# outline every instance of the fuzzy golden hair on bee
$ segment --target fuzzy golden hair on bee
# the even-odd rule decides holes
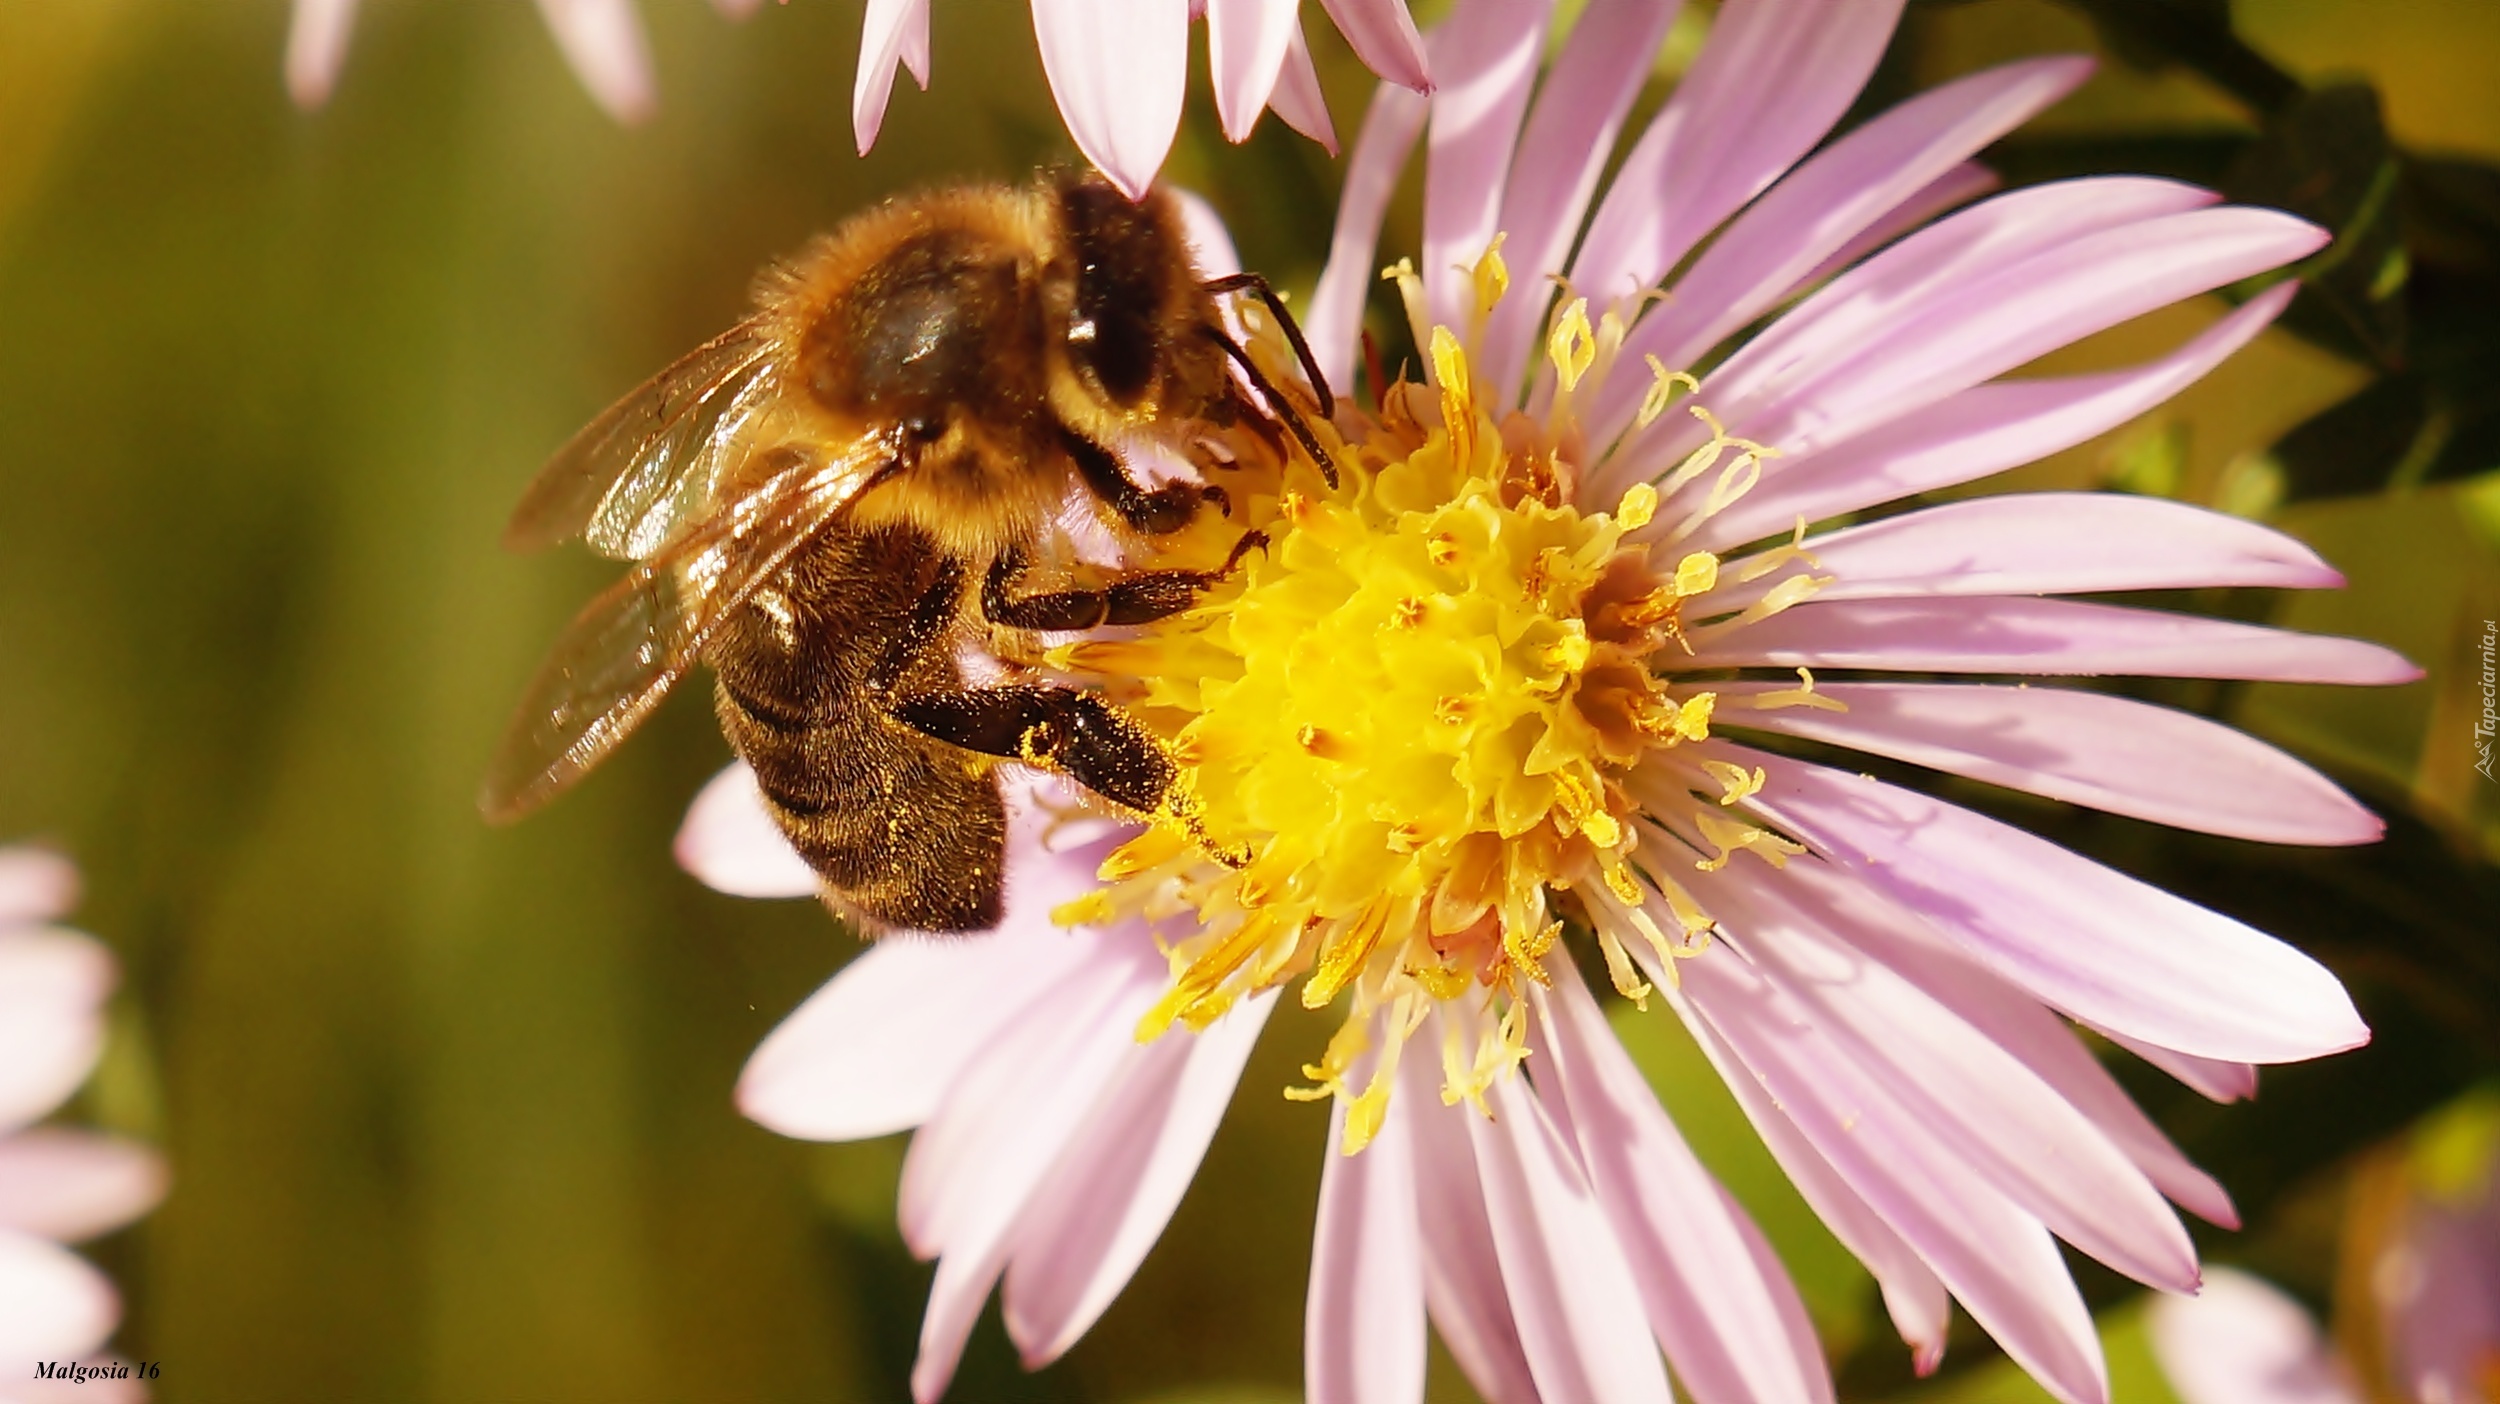
[[[1122,459],[1134,447],[1205,468],[1208,436],[1229,436],[1234,450],[1284,453],[1289,428],[1325,475],[1334,471],[1295,408],[1225,334],[1216,294],[1254,292],[1290,327],[1274,294],[1250,274],[1208,282],[1192,263],[1177,203],[1162,193],[1132,203],[1095,175],[1048,174],[1027,188],[961,187],[895,200],[863,213],[758,280],[756,314],[622,399],[563,448],[524,497],[506,540],[532,546],[576,535],[634,567],[575,620],[526,696],[481,797],[490,816],[513,818],[563,789],[615,747],[696,662],[712,667],[723,734],[754,769],[768,812],[823,880],[828,904],[869,929],[974,930],[998,919],[1005,819],[995,769],[1009,761],[1060,771],[1112,809],[1157,816],[1184,790],[1174,758],[1111,698],[1017,675],[976,683],[957,657],[1005,637],[1147,622],[1183,609],[1265,539],[1246,531],[1221,570],[1135,570],[1084,586],[1068,575],[1058,520],[1071,502],[1090,502],[1113,538],[1154,539],[1229,510],[1222,492],[1195,480],[1141,484]],[[1308,403],[1328,414],[1329,392],[1314,376]]]

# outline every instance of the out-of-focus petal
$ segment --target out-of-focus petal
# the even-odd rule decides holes
[[[1720,9],[1708,40],[1681,85],[1622,164],[1573,265],[1572,281],[1584,294],[1608,300],[1631,296],[1657,281],[1718,224],[1767,186],[1830,131],[1870,76],[1897,22],[1902,0],[1731,0]]]
[[[766,810],[754,773],[744,761],[735,761],[706,784],[693,801],[674,841],[675,858],[681,867],[708,886],[729,895],[754,898],[791,898],[816,896],[821,881],[792,846]]]
[[[2366,1266],[2382,1339],[2387,1343],[2391,1381],[2405,1398],[2440,1404],[2492,1404],[2496,1365],[2500,1365],[2500,1209],[2487,1164],[2479,1206],[2450,1206],[2434,1196],[2416,1193],[2401,1211],[2400,1227],[2381,1244]]]
[[[0,1229],[12,1229],[60,1242],[73,1242],[113,1230],[148,1212],[163,1196],[167,1178],[161,1157],[146,1147],[112,1137],[61,1129],[39,1128],[0,1140]]]
[[[2133,418],[2195,382],[2271,323],[2298,289],[2287,283],[2260,295],[2166,358],[2127,370],[2087,376],[1994,382],[1973,387],[1856,437],[1809,454],[1772,460],[1756,488],[1710,519],[1688,540],[1697,549],[1721,550],[1756,538],[1789,531],[1799,517],[1810,522],[1920,493],[1966,483],[2073,446]]]
[[[1131,1030],[1157,992],[1163,964],[1147,942],[1137,939],[1121,943],[1149,960],[1096,959],[1031,1006],[974,1058],[913,1142],[905,1163],[898,1215],[906,1243],[923,1256],[939,1254],[911,1377],[915,1399],[931,1404],[943,1393],[993,1285],[1006,1265],[1024,1210],[1126,1057],[1138,1052]]]
[[[1788,296],[1810,273],[1860,233],[1973,154],[2079,85],[2093,67],[2087,58],[2059,57],[2005,65],[1921,94],[1871,120],[1799,166],[1746,210],[1676,284],[1674,297],[1643,320],[1624,344],[1627,358],[1656,353],[1670,367],[1684,366]]]
[[[1359,133],[1340,194],[1329,256],[1302,324],[1322,373],[1335,386],[1349,386],[1365,300],[1376,277],[1375,252],[1384,213],[1431,106],[1425,98],[1400,88],[1383,86],[1376,94]]]
[[[1520,1078],[1504,1076],[1487,1089],[1490,1120],[1466,1106],[1424,1109],[1424,1113],[1461,1119],[1474,1146],[1495,1246],[1521,1345],[1543,1402],[1587,1401],[1591,1404],[1671,1400],[1663,1364],[1645,1326],[1639,1290],[1579,1166]]]
[[[1276,998],[1272,989],[1244,1001],[1201,1033],[1175,1029],[1154,1044],[1130,1051],[1022,1216],[1026,1225],[1013,1240],[1003,1291],[1005,1323],[1028,1368],[1038,1368],[1064,1353],[1107,1309],[1162,1232],[1196,1172]]]
[[[0,928],[55,919],[74,908],[81,892],[77,867],[61,854],[37,846],[0,847]]]
[[[1528,118],[1503,198],[1499,227],[1509,236],[1503,252],[1514,274],[1511,289],[1489,320],[1478,364],[1489,383],[1506,391],[1520,381],[1552,295],[1545,275],[1561,273],[1607,158],[1681,3],[1674,0],[1593,0],[1576,19],[1563,51],[1550,68]]]
[[[353,27],[358,0],[294,0],[285,58],[285,74],[290,95],[299,106],[310,108],[322,105],[333,91]]]
[[[2385,647],[2358,640],[2307,634],[2191,616],[2055,598],[1943,598],[1808,602],[1756,623],[1714,636],[1706,627],[1691,634],[1699,666],[1833,667],[1907,671],[2010,673],[2046,676],[2138,675],[2374,685],[2402,684],[2420,678],[2422,670]]]
[[[1420,1404],[1424,1391],[1426,1352],[1422,1245],[1415,1196],[1415,1149],[1410,1137],[1411,1105],[1403,1098],[1393,1099],[1381,1127],[1361,1154],[1349,1157],[1339,1153],[1345,1129],[1345,1101],[1334,1100],[1320,1189],[1305,1326],[1305,1384],[1310,1404]]]
[[[1724,920],[1725,937],[1794,1016],[1890,1095],[1861,1105],[1858,1133],[1896,1145],[1926,1139],[1943,1155],[1980,1176],[2014,1205],[2081,1250],[2141,1282],[2186,1291],[2197,1282],[2197,1258],[2184,1229],[2150,1182],[2117,1147],[2034,1071],[1924,990],[1791,904],[1782,885],[1726,879],[1724,873],[1693,876],[1696,895]]]
[[[1434,1328],[1486,1404],[1541,1404],[1539,1388],[1520,1339],[1486,1207],[1486,1190],[1470,1135],[1460,1116],[1476,1114],[1469,1107],[1453,1112],[1441,1104],[1434,1059],[1411,1056],[1400,1063],[1389,1117],[1407,1117],[1416,1167],[1415,1205],[1420,1222],[1430,1227],[1422,1235],[1425,1296]],[[1429,1017],[1414,1046],[1428,1050],[1439,1041],[1436,1020]]]
[[[744,19],[752,15],[763,0],[713,0],[714,8],[725,17],[735,21]]]
[[[1181,114],[1187,73],[1188,10],[1177,4],[1130,5],[1118,0],[1033,0],[1032,16],[1047,77],[1055,99],[1081,152],[1131,199],[1143,199],[1168,153]]]
[[[1989,496],[1949,503],[1807,539],[1817,577],[1830,577],[1813,594],[1817,602],[1871,598],[2092,593],[2219,586],[2314,588],[2340,586],[2344,579],[2303,543],[2251,521],[2164,499],[2113,493],[2042,492]],[[1712,594],[1713,608],[1742,608],[1767,592],[1767,579]]]
[[[1475,300],[1469,271],[1495,235],[1505,179],[1540,59],[1551,0],[1507,0],[1503,4],[1461,6],[1429,40],[1437,88],[1432,100],[1428,139],[1421,269],[1432,323],[1465,330]]]
[[[1977,960],[2036,997],[2077,1017],[2199,1056],[2255,1062],[2295,1061],[2355,1047],[2369,1036],[2337,978],[2314,960],[2272,937],[1984,816],[1872,779],[1713,742],[1708,747],[1720,759],[1765,770],[1770,782],[1750,803],[1814,850],[1923,915]]]
[[[1276,87],[1291,38],[1296,30],[1296,6],[1288,0],[1205,0],[1209,63],[1218,114],[1227,139],[1236,143],[1246,140]]]
[[[647,41],[639,14],[631,0],[539,0],[540,10],[572,69],[591,95],[611,117],[625,124],[636,124],[649,116],[656,104]]]
[[[1239,272],[1241,268],[1238,252],[1220,215],[1202,198],[1190,191],[1174,189],[1169,191],[1181,209],[1185,234],[1194,266],[1201,277],[1211,279]]]
[[[1339,152],[1334,127],[1298,19],[1289,31],[1287,50],[1268,104],[1289,127],[1319,143],[1332,157]]]
[[[1322,5],[1357,56],[1373,72],[1398,87],[1428,93],[1433,84],[1424,44],[1403,0],[1322,0]]]
[[[1684,1386],[1702,1404],[1760,1400],[1762,1404],[1826,1404],[1834,1398],[1828,1368],[1791,1279],[1743,1210],[1694,1156],[1617,1040],[1573,966],[1555,966],[1553,990],[1529,992],[1538,1012],[1539,1066],[1569,1112],[1577,1153],[1638,1283],[1650,1325]]]
[[[2151,1303],[2146,1324],[2152,1349],[2170,1386],[2184,1404],[2362,1404],[2363,1397],[2300,1305],[2263,1281],[2226,1267],[2212,1271],[2198,1297],[2157,1296]]]
[[[2384,830],[2378,818],[2313,769],[2244,733],[2195,716],[2111,695],[2048,687],[1853,683],[1818,685],[1819,692],[1848,706],[1845,713],[1794,707],[1719,716],[1729,724],[1820,740],[2083,805],[2184,828],[2265,842],[2340,845],[2375,841]],[[1719,688],[1724,698],[1767,690],[1773,685],[1744,683]]]
[[[925,90],[929,0],[868,0],[863,23],[860,59],[854,76],[853,121],[857,153],[865,156],[875,143],[890,96],[896,67],[915,46],[922,60],[912,71]]]
[[[1977,965],[1914,914],[1823,863],[1795,863],[1779,872],[1776,885],[1791,906],[1918,985],[2047,1082],[2055,1092],[2091,1121],[2171,1200],[2219,1226],[2237,1228],[2237,1214],[2222,1186],[2191,1163],[2141,1111],[2065,1022],[2035,1000]]]
[[[0,1229],[0,1360],[16,1370],[35,1360],[76,1360],[95,1350],[110,1335],[119,1318],[119,1302],[109,1281],[93,1267],[56,1244],[21,1233]]]
[[[2107,1400],[2106,1372],[2090,1317],[2048,1232],[1955,1155],[1922,1134],[1868,1068],[1830,1044],[1808,1017],[1732,950],[1716,948],[1681,964],[1682,990],[1660,989],[1681,1012],[1694,1011],[1710,1031],[1724,1078],[1754,1079],[1820,1154],[1934,1269],[1970,1313],[2027,1370],[2068,1404]]]
[[[101,1050],[104,1030],[100,1010],[117,977],[108,951],[93,939],[63,929],[23,928],[0,932],[0,1134],[43,1116],[68,1097],[83,1082]]]

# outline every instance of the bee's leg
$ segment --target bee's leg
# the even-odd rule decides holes
[[[1155,814],[1163,804],[1177,774],[1171,760],[1153,736],[1109,702],[1092,693],[1057,686],[1015,685],[915,695],[892,706],[892,716],[932,738],[978,753],[1036,765],[1062,773],[1101,797],[1141,814]]]
[[[1162,619],[1188,608],[1198,595],[1226,577],[1249,550],[1268,545],[1266,534],[1255,530],[1244,533],[1221,568],[1209,571],[1171,569],[1135,572],[1102,589],[1061,591],[1019,596],[1009,591],[1030,565],[1021,547],[1012,546],[1000,553],[987,573],[982,593],[983,615],[988,622],[1014,628],[1039,631],[1073,631],[1104,625],[1134,625]]]
[[[1200,502],[1212,498],[1229,512],[1229,504],[1219,489],[1186,482],[1172,482],[1151,491],[1140,488],[1128,477],[1115,457],[1106,449],[1079,434],[1062,429],[1063,446],[1076,463],[1084,483],[1133,529],[1148,535],[1165,535],[1183,528],[1194,517]]]

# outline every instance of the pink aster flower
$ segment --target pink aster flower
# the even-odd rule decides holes
[[[2279,269],[2324,245],[2316,227],[2163,179],[2091,178],[1996,195],[1972,156],[2083,79],[2080,59],[2030,60],[1959,79],[1825,142],[1886,46],[1899,0],[1730,0],[1679,88],[1597,187],[1676,6],[1632,0],[1588,6],[1546,70],[1547,5],[1464,0],[1425,44],[1437,91],[1379,90],[1352,158],[1331,256],[1304,323],[1332,380],[1346,385],[1384,206],[1414,145],[1427,145],[1422,265],[1392,268],[1430,375],[1315,425],[1337,468],[1255,454],[1217,465],[1232,511],[1156,542],[1134,564],[1208,569],[1251,527],[1270,539],[1184,615],[1051,649],[1048,665],[1103,689],[1166,741],[1186,781],[1149,821],[1047,822],[1049,805],[1018,797],[1006,920],[994,935],[942,943],[889,935],[792,1016],[756,1053],[739,1090],[749,1115],[790,1135],[839,1139],[916,1128],[900,1205],[906,1242],[938,1262],[913,1387],[936,1399],[992,1286],[1029,1363],[1055,1359],[1101,1314],[1169,1219],[1279,989],[1343,1017],[1299,1095],[1333,1100],[1307,1314],[1306,1376],[1313,1401],[1406,1404],[1420,1398],[1427,1318],[1488,1400],[1668,1401],[1670,1372],[1701,1401],[1829,1401],[1831,1380],[1793,1286],[1737,1203],[1700,1166],[1614,1036],[1566,941],[1626,999],[1689,1028],[1806,1199],[1866,1266],[1921,1369],[1939,1361],[1954,1300],[2060,1399],[2105,1400],[2107,1371],[2058,1239],[2153,1287],[2194,1292],[2200,1269],[2172,1204],[2230,1226],[2231,1201],[2128,1100],[2076,1030],[2090,1028],[2224,1102],[2252,1091],[2257,1067],[2352,1048],[2368,1035],[2334,976],[2274,939],[1982,815],[1812,756],[1836,747],[2188,829],[2281,843],[2367,843],[2377,821],[2306,765],[2205,719],[2078,688],[1929,679],[2114,674],[2394,684],[2417,671],[2377,646],[2060,596],[2219,585],[2319,588],[2340,579],[2303,545],[2260,526],[2167,501],[2076,493],[1976,498],[1812,530],[1905,497],[1958,486],[2090,439],[2177,393],[2266,326],[2293,291],[2275,286],[2157,362],[2089,377],[2004,378],[2047,352],[2148,311]],[[733,769],[689,815],[680,858],[719,887],[762,895],[813,890]],[[1251,309],[1242,329],[1272,382],[1292,378],[1285,341]]]
[[[75,902],[77,878],[67,861],[37,849],[0,849],[0,1383],[0,1396],[34,1398],[37,1361],[66,1365],[87,1359],[103,1345],[119,1318],[118,1297],[104,1275],[60,1246],[117,1228],[149,1210],[164,1191],[164,1170],[155,1153],[112,1137],[60,1128],[28,1128],[59,1105],[85,1080],[101,1051],[104,1033],[101,1006],[115,979],[111,956],[87,936],[45,925]],[[73,1386],[82,1398],[137,1397],[127,1379],[107,1378]]]
[[[2367,1205],[2346,1228],[2344,1278],[2367,1285],[2359,1322],[2340,1303],[2337,1336],[2355,1342],[2351,1359],[2327,1340],[2303,1306],[2264,1280],[2225,1269],[2212,1273],[2200,1297],[2155,1302],[2149,1324],[2156,1357],[2182,1404],[2359,1404],[2384,1397],[2430,1404],[2500,1404],[2500,1160],[2489,1159],[2460,1186],[2432,1186],[2420,1165],[2381,1164],[2366,1172],[2354,1200]]]
[[[1203,17],[1214,97],[1225,134],[1234,142],[1246,140],[1263,110],[1273,110],[1290,126],[1335,151],[1334,133],[1298,20],[1299,0],[1194,0],[1185,8],[1177,3],[1128,4],[1120,0],[1031,0],[1032,19],[1050,87],[1078,147],[1095,166],[1132,197],[1142,197],[1159,170],[1176,133],[1186,87],[1190,21]],[[869,0],[852,103],[858,150],[865,155],[877,136],[898,63],[925,89],[929,80],[928,0]],[[1324,0],[1324,8],[1359,57],[1383,78],[1421,92],[1432,87],[1423,46],[1403,0]]]
[[[1335,152],[1335,135],[1298,18],[1299,0],[1200,0],[1133,4],[1118,0],[1032,0],[1032,18],[1048,81],[1072,136],[1085,156],[1132,197],[1143,197],[1170,151],[1185,95],[1191,21],[1203,18],[1216,110],[1229,140],[1245,141],[1263,111],[1271,110],[1292,127]],[[656,104],[647,37],[633,0],[538,0],[541,13],[572,68],[596,102],[619,122],[634,123],[648,117]],[[879,133],[899,65],[925,90],[930,78],[929,0],[868,0],[854,85],[853,118],[858,151],[865,156]],[[1419,92],[1432,87],[1424,47],[1403,0],[1323,0],[1324,8],[1358,56],[1381,76]],[[295,0],[285,62],[287,87],[299,105],[316,108],[327,100],[343,64],[359,0]],[[761,0],[714,0],[715,8],[734,18],[751,13]]]

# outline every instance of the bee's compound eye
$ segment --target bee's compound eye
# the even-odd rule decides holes
[[[1169,295],[1169,269],[1186,266],[1186,254],[1161,204],[1136,205],[1106,183],[1082,178],[1061,187],[1061,210],[1077,267],[1075,302],[1065,335],[1074,360],[1087,371],[1108,400],[1124,407],[1136,405],[1154,387],[1159,371],[1158,333]]]

